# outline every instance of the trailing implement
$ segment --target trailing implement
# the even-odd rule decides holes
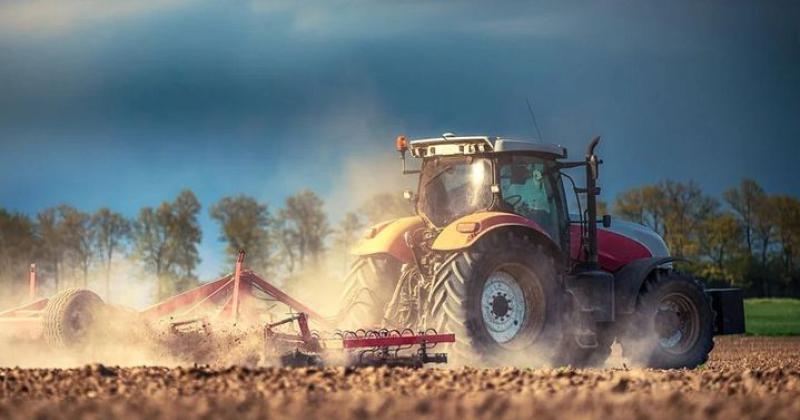
[[[325,318],[251,271],[243,269],[245,255],[242,250],[237,261],[235,272],[165,300],[141,311],[133,311],[107,304],[92,291],[83,289],[68,289],[48,298],[36,298],[36,271],[31,274],[29,304],[0,313],[3,335],[25,340],[40,340],[53,349],[73,354],[90,353],[95,346],[111,343],[120,344],[138,338],[141,331],[166,330],[167,337],[158,342],[167,344],[181,341],[172,338],[187,338],[188,346],[202,347],[201,343],[192,339],[213,336],[218,329],[236,333],[236,340],[261,329],[263,360],[286,366],[316,366],[332,364],[354,367],[367,366],[396,366],[419,367],[431,363],[447,363],[447,354],[432,351],[439,344],[453,343],[455,338],[453,333],[439,333],[430,329],[424,331],[375,329],[340,330],[334,324],[343,323],[342,317]],[[293,315],[276,321],[278,315],[287,311]],[[312,324],[321,331],[311,331]],[[179,352],[186,349],[167,349]],[[367,300],[368,306],[375,303]]]

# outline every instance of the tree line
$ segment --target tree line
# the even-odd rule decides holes
[[[106,297],[114,277],[114,261],[129,261],[144,270],[155,283],[155,299],[159,300],[198,284],[195,270],[200,262],[198,250],[202,235],[198,217],[203,208],[191,190],[183,190],[173,201],[166,201],[155,207],[144,207],[131,220],[106,207],[89,214],[65,204],[43,210],[32,216],[0,209],[0,282],[3,298],[23,294],[29,262],[37,262],[40,279],[52,290],[87,286],[91,275],[101,278]],[[786,195],[769,195],[753,180],[745,179],[738,186],[728,189],[720,199],[706,195],[695,182],[664,181],[631,189],[618,195],[611,206],[615,216],[650,227],[663,237],[673,254],[689,261],[685,269],[710,282],[729,284],[744,288],[751,296],[800,295],[800,267],[796,264],[800,245],[800,199]],[[356,210],[345,214],[335,226],[331,225],[322,199],[311,190],[302,190],[285,199],[281,207],[274,209],[247,194],[224,197],[208,208],[209,215],[219,226],[219,240],[226,244],[227,272],[232,268],[238,250],[247,249],[249,268],[286,284],[302,278],[307,271],[322,268],[341,275],[350,263],[349,249],[356,243],[364,227],[384,220],[412,214],[411,206],[399,194],[383,193],[371,197]]]
[[[200,261],[198,247],[203,237],[198,218],[202,208],[194,193],[188,189],[183,191],[173,201],[166,201],[155,207],[144,207],[131,219],[106,207],[93,212],[84,212],[66,204],[44,209],[33,216],[0,208],[0,301],[19,300],[26,289],[28,263],[36,262],[39,281],[52,292],[71,287],[87,287],[91,276],[102,278],[102,290],[107,298],[114,278],[113,267],[115,262],[129,261],[141,268],[155,283],[155,299],[160,300],[199,284],[195,271]],[[329,245],[335,249],[332,256],[342,259],[337,268],[346,269],[349,257],[338,249],[347,249],[354,244],[366,223],[376,223],[382,219],[410,214],[411,210],[406,200],[391,194],[378,194],[367,201],[358,211],[347,213],[338,226],[331,228],[321,197],[309,190],[303,190],[285,199],[282,207],[272,212],[268,205],[246,195],[225,196],[209,208],[209,215],[220,227],[219,239],[225,243],[229,266],[225,269],[231,269],[239,249],[248,251],[247,267],[269,276],[276,276],[289,281],[307,269],[322,264]]]
[[[743,179],[739,185],[725,190],[720,199],[705,194],[695,182],[679,182],[667,180],[654,185],[647,185],[629,190],[619,195],[614,202],[612,212],[619,217],[650,227],[664,238],[672,254],[685,259],[689,262],[686,269],[712,283],[728,284],[743,288],[751,296],[800,295],[800,268],[797,261],[800,250],[800,200],[792,196],[780,194],[767,194],[755,180]]]

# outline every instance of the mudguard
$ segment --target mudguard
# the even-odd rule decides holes
[[[367,232],[365,236],[350,252],[355,255],[362,256],[381,254],[388,254],[395,258],[403,263],[408,263],[413,261],[413,255],[411,250],[406,243],[404,236],[405,232],[416,229],[423,226],[424,222],[422,218],[418,216],[411,216],[380,223],[371,227]]]
[[[658,266],[679,260],[679,258],[673,257],[655,257],[651,258],[643,258],[630,262],[614,274],[614,290],[615,314],[630,314],[635,311],[637,299],[639,292],[644,281],[653,270]]]
[[[546,239],[550,246],[559,247],[543,228],[535,222],[519,215],[501,212],[477,212],[463,217],[453,222],[442,230],[433,243],[432,249],[439,251],[455,251],[467,248],[471,246],[482,237],[488,233],[504,227],[521,227],[532,231]]]

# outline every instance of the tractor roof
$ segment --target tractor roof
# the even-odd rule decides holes
[[[545,155],[551,158],[562,159],[567,157],[567,150],[559,145],[528,141],[486,136],[456,136],[450,133],[445,133],[441,137],[420,139],[410,141],[411,154],[415,157],[422,157],[454,155],[466,155],[483,153],[522,152],[530,152]]]

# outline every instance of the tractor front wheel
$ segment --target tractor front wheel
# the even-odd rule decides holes
[[[439,331],[455,333],[456,341],[452,351],[456,363],[469,364],[507,365],[513,363],[549,363],[552,359],[561,335],[560,295],[554,260],[541,245],[529,236],[509,230],[488,235],[471,248],[449,255],[436,270],[429,295],[426,325]]]
[[[364,256],[355,261],[344,283],[344,288],[340,300],[339,318],[338,322],[341,328],[361,328],[382,326],[384,322],[384,313],[397,283],[400,273],[401,266],[400,262],[389,256],[380,255],[376,256]]]

